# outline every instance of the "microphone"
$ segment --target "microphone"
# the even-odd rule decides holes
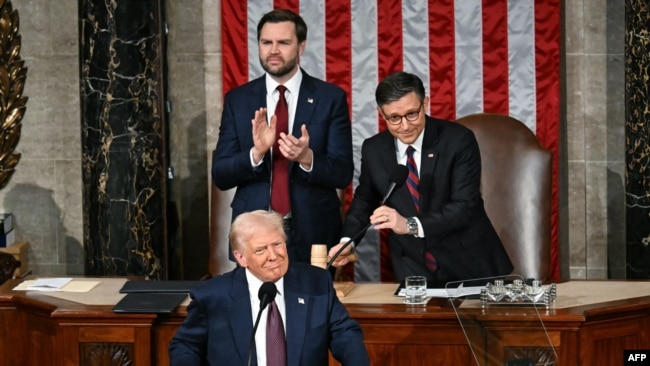
[[[381,205],[384,205],[385,203],[393,193],[394,189],[404,184],[408,176],[409,172],[408,168],[404,165],[398,164],[393,170],[391,175],[390,184],[388,189],[381,202]]]
[[[248,360],[248,365],[250,366],[254,347],[255,343],[255,334],[258,327],[261,315],[263,311],[269,303],[273,301],[277,293],[277,288],[273,282],[264,282],[261,286],[258,293],[258,297],[260,301],[260,306],[253,329],[251,334],[249,351]]]
[[[391,175],[389,187],[384,196],[381,202],[382,207],[390,197],[395,189],[399,187],[404,184],[408,176],[409,172],[408,168],[405,165],[397,164],[393,170]],[[373,224],[369,223],[362,229],[358,232],[346,242],[342,245],[340,249],[334,254],[327,264],[326,269],[329,269],[334,261],[338,258],[342,251],[353,242],[357,241],[367,230]]]
[[[258,293],[258,297],[260,300],[260,312],[271,302],[273,301],[277,293],[277,288],[273,282],[264,282],[261,286]]]

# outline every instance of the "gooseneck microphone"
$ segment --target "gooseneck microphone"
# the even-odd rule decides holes
[[[260,300],[260,314],[269,303],[273,301],[277,293],[276,285],[272,282],[264,282],[261,286],[258,293],[258,297]],[[258,316],[258,322],[259,320],[259,314]]]
[[[383,206],[392,194],[394,190],[404,184],[408,176],[409,172],[408,168],[404,165],[398,164],[393,170],[391,175],[390,184],[388,189],[381,202]]]
[[[394,190],[404,184],[408,176],[409,172],[408,168],[404,165],[398,164],[393,170],[390,180],[390,184],[388,189],[385,194],[381,202],[383,206],[392,194]],[[369,223],[362,229],[358,232],[346,242],[342,245],[340,249],[334,254],[327,264],[326,269],[329,269],[334,261],[338,258],[342,251],[353,242],[357,241],[367,230],[373,224]]]
[[[273,301],[277,293],[276,285],[272,282],[264,282],[261,286],[258,293],[258,297],[260,301],[260,307],[256,319],[252,332],[250,340],[250,344],[248,358],[248,365],[250,366],[254,347],[255,345],[255,334],[258,327],[261,315],[263,311],[269,303]]]

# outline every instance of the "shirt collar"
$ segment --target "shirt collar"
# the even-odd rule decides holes
[[[400,157],[402,157],[406,156],[406,150],[409,146],[413,146],[413,147],[416,151],[421,153],[422,149],[422,145],[424,133],[424,129],[423,129],[417,139],[411,144],[406,144],[399,140],[400,139],[395,138],[396,144],[396,148]]]
[[[258,293],[259,295],[259,290],[263,282],[255,276],[246,268],[246,277],[248,284],[250,295],[252,297],[259,303]],[[284,288],[283,277],[282,277],[275,283],[277,290],[277,296],[283,296],[284,292]]]
[[[284,85],[290,92],[295,95],[298,91],[303,77],[302,71],[299,67],[298,70]],[[274,93],[279,83],[272,78],[267,72],[265,78],[267,93],[269,95]]]

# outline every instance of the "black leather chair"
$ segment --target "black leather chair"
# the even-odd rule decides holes
[[[514,265],[513,274],[517,274],[526,279],[532,278],[548,282],[550,278],[552,165],[552,153],[540,145],[536,137],[529,128],[519,121],[508,116],[495,114],[475,114],[458,119],[457,122],[467,127],[473,131],[478,142],[482,162],[481,189],[487,213]]]
[[[17,268],[21,267],[21,262],[15,259],[13,255],[4,252],[0,252],[0,285],[10,279],[14,278],[14,274]]]

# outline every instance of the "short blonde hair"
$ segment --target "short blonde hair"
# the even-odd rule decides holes
[[[263,210],[255,210],[257,211],[246,212],[237,216],[231,225],[229,236],[230,243],[233,251],[237,250],[241,251],[250,239],[262,226],[280,232],[286,242],[286,236],[283,225],[283,218],[279,213]]]

